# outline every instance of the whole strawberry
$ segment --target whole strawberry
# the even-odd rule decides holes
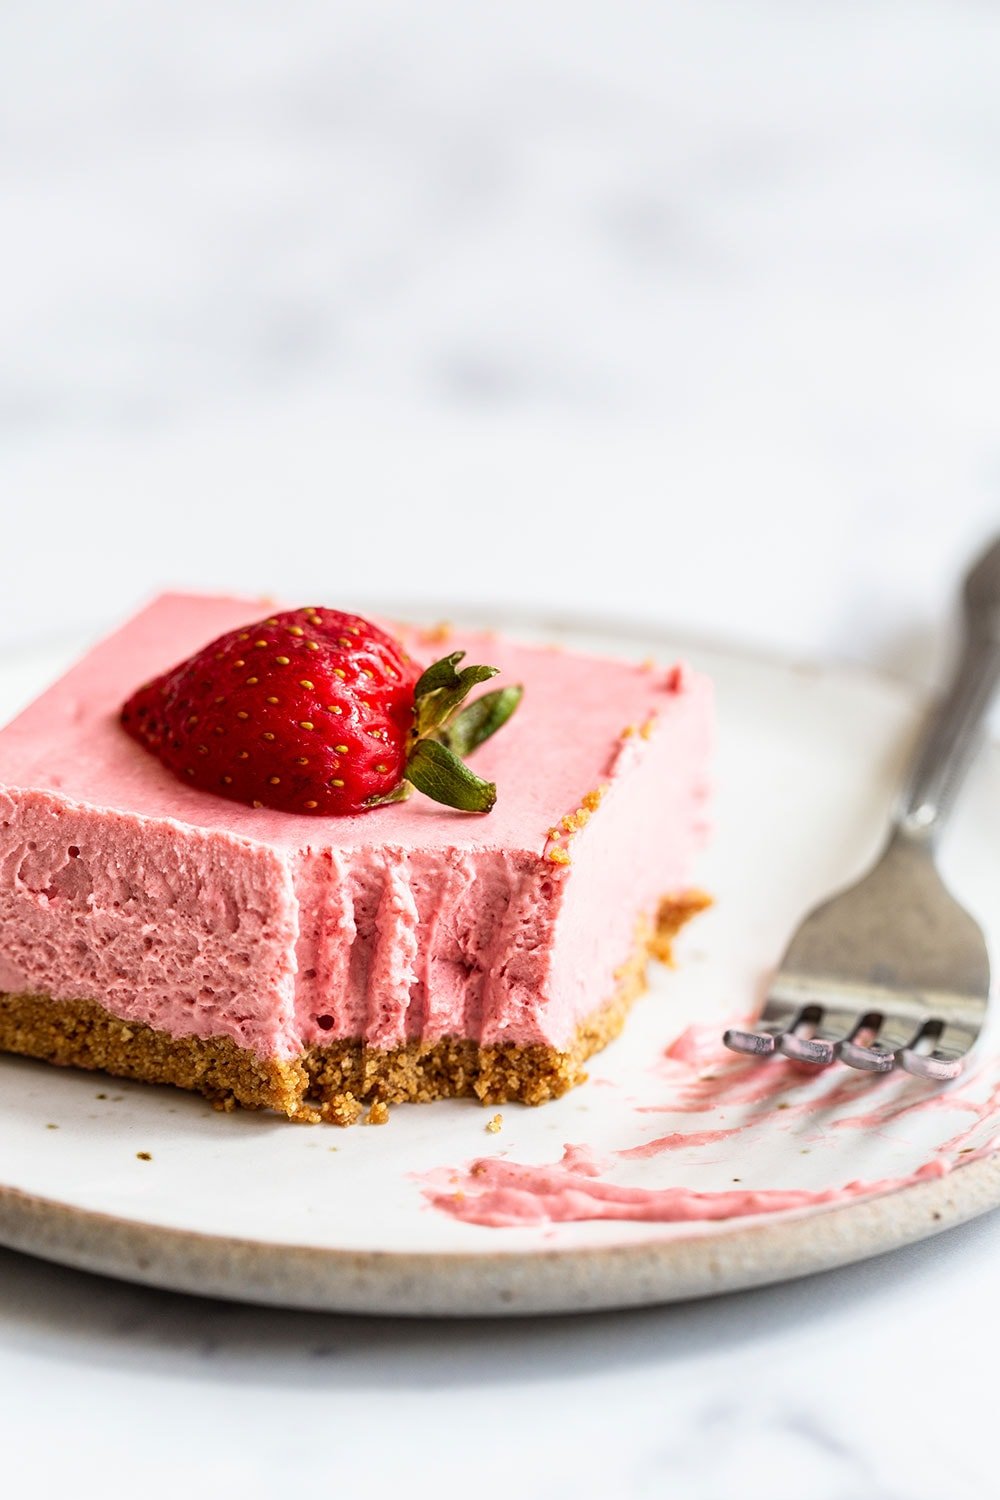
[[[317,815],[351,814],[407,796],[414,785],[439,802],[468,811],[487,812],[495,802],[496,786],[477,777],[459,759],[505,723],[521,698],[520,688],[499,689],[462,708],[471,686],[494,675],[496,668],[474,665],[458,671],[462,653],[455,653],[422,672],[395,639],[359,616],[318,607],[281,613],[224,635],[136,692],[121,709],[124,730],[180,778],[198,787],[253,806]]]

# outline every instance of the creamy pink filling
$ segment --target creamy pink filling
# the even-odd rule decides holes
[[[44,792],[0,793],[0,988],[43,993],[62,999],[93,998],[117,1016],[144,1022],[172,1034],[225,1035],[256,1052],[288,1055],[293,1016],[298,905],[289,867],[265,847],[251,847],[222,833],[206,836],[169,823],[140,821],[126,813],[77,806]]]
[[[482,636],[461,636],[431,645],[408,631],[409,648],[424,661],[458,647],[501,668],[501,680],[525,683],[525,700],[511,724],[476,754],[476,769],[499,783],[498,807],[485,819],[457,814],[419,799],[354,818],[316,819],[242,807],[181,784],[119,730],[116,710],[134,686],[230,627],[256,619],[265,607],[248,601],[172,595],[158,600],[95,649],[0,735],[0,987],[97,1001],[116,1014],[176,1035],[227,1036],[262,1056],[292,1057],[310,1043],[361,1037],[379,1048],[455,1035],[486,1041],[567,1043],[579,1019],[611,996],[615,971],[630,952],[637,912],[651,914],[659,896],[685,885],[692,854],[702,839],[712,695],[704,678]],[[571,863],[552,863],[548,832],[598,787],[607,788],[596,813],[567,841]],[[623,739],[625,725],[646,728]]]

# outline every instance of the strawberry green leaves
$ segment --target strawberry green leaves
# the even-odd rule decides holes
[[[498,689],[483,695],[456,714],[440,732],[440,740],[460,758],[468,755],[504,725],[518,706],[523,695],[523,687],[518,685]]]
[[[415,689],[415,729],[419,739],[441,728],[467,696],[472,687],[497,675],[498,668],[475,664],[457,672],[457,665],[464,657],[464,652],[455,652],[429,667],[417,682]]]
[[[496,785],[476,776],[462,760],[506,723],[519,704],[524,691],[519,685],[496,690],[462,707],[472,688],[496,675],[498,669],[480,664],[458,669],[465,653],[460,651],[438,660],[424,672],[415,685],[413,742],[406,762],[406,781],[432,799],[459,810],[481,813],[489,812],[496,800]]]
[[[495,803],[497,791],[495,783],[485,781],[475,775],[454,753],[438,740],[426,739],[417,743],[407,762],[406,777],[415,787],[433,800],[459,810],[480,813],[489,812]]]

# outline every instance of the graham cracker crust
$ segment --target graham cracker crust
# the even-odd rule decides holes
[[[586,1078],[583,1063],[620,1033],[630,1008],[645,988],[648,956],[671,962],[671,941],[686,921],[710,904],[710,898],[697,890],[662,901],[654,923],[641,922],[632,955],[617,973],[615,994],[580,1024],[571,1046],[565,1051],[545,1046],[481,1045],[471,1040],[450,1037],[428,1046],[415,1042],[387,1052],[349,1039],[311,1048],[294,1061],[262,1060],[227,1038],[176,1038],[140,1023],[121,1021],[94,1001],[56,1001],[44,995],[0,993],[0,1050],[64,1066],[103,1071],[121,1078],[171,1085],[203,1094],[219,1108],[271,1109],[299,1122],[353,1124],[368,1105],[374,1105],[373,1122],[381,1122],[386,1104],[473,1096],[488,1104],[515,1102],[535,1105],[560,1096]]]

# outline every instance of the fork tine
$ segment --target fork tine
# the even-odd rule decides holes
[[[838,1057],[846,1064],[859,1070],[884,1073],[891,1071],[899,1060],[901,1052],[914,1041],[920,1023],[912,1019],[903,1020],[892,1017],[881,1018],[878,1014],[873,1013],[861,1019],[859,1030],[864,1031],[866,1021],[871,1023],[870,1029],[875,1034],[870,1042],[860,1043],[854,1033],[838,1047]]]
[[[752,1029],[730,1028],[725,1031],[723,1038],[724,1045],[731,1050],[748,1056],[765,1057],[774,1055],[780,1037],[796,1023],[802,1007],[769,997],[766,1002],[757,1027]]]
[[[779,1039],[778,1045],[783,1054],[796,1061],[816,1066],[828,1066],[837,1059],[839,1045],[857,1031],[861,1022],[856,1011],[836,1008],[811,1006],[805,1008],[797,1019],[796,1026],[807,1020],[812,1028],[808,1035],[798,1035],[793,1027]]]
[[[922,1054],[907,1048],[900,1056],[901,1065],[910,1075],[933,1081],[949,1081],[959,1077],[964,1066],[964,1057],[940,1058],[934,1053]]]
[[[964,1068],[965,1059],[978,1037],[978,1032],[970,1027],[957,1024],[946,1024],[934,1019],[922,1027],[920,1034],[900,1055],[900,1062],[905,1070],[915,1076],[935,1081],[946,1081],[958,1077]],[[930,1051],[920,1051],[920,1042],[928,1040],[935,1042]]]
[[[897,1057],[895,1051],[884,1047],[881,1043],[876,1042],[869,1046],[863,1045],[848,1040],[838,1045],[837,1058],[848,1066],[861,1071],[884,1073],[890,1072],[896,1067]]]
[[[728,1028],[723,1035],[724,1045],[732,1051],[746,1055],[761,1057],[773,1055],[776,1049],[777,1039],[783,1029],[779,1026],[773,1027],[762,1025],[758,1029],[752,1030],[737,1028]]]

